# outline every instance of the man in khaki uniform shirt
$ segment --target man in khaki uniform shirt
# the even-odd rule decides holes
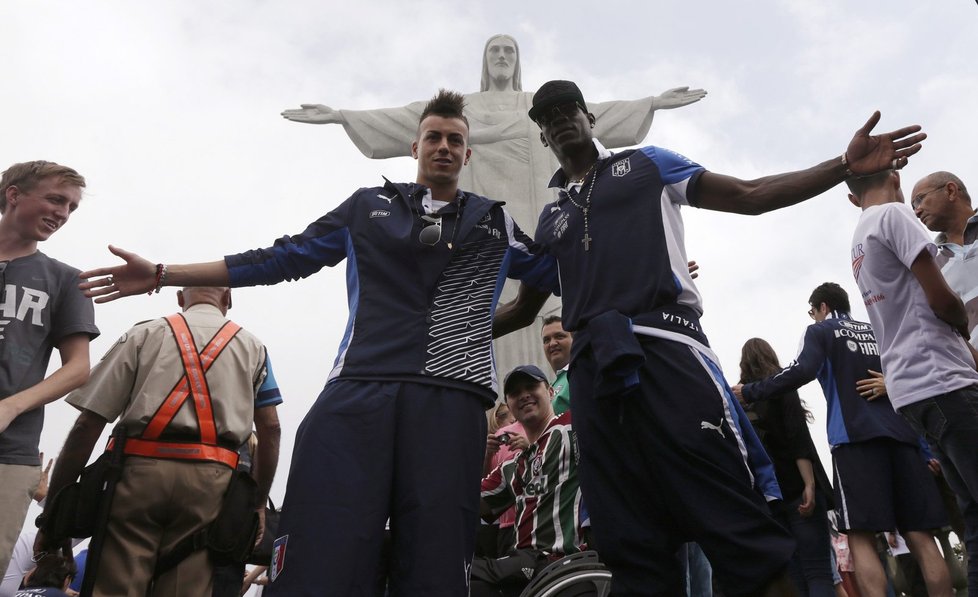
[[[180,319],[163,318],[137,324],[121,337],[92,371],[90,382],[67,397],[68,402],[83,411],[68,436],[51,479],[52,494],[78,478],[107,422],[118,418],[128,437],[122,474],[116,490],[95,583],[95,596],[146,596],[158,555],[167,553],[183,539],[211,522],[217,515],[236,460],[231,456],[246,440],[255,424],[259,442],[252,470],[264,502],[276,468],[280,433],[276,409],[281,400],[262,342],[246,331],[224,319],[231,302],[229,288],[184,288],[176,294],[194,345],[189,350],[199,355],[207,384],[196,384],[192,369],[185,369],[184,357],[175,339],[182,337]],[[212,569],[206,550],[196,551],[156,581],[151,595],[210,596]],[[155,417],[166,399],[169,404],[185,376],[192,391],[167,424]],[[161,457],[173,443],[201,447],[202,456],[188,460]],[[201,394],[210,390],[212,417],[201,410]],[[203,445],[211,418],[217,447]],[[154,424],[159,434],[151,436]]]

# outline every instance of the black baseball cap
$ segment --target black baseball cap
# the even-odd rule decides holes
[[[504,382],[504,394],[509,394],[513,388],[511,387],[519,382],[521,378],[527,377],[537,382],[547,382],[547,378],[543,371],[534,365],[522,365],[515,368],[506,375]]]
[[[539,116],[554,106],[573,102],[577,102],[582,107],[586,107],[586,103],[580,90],[574,82],[562,80],[552,80],[542,85],[534,95],[532,101],[532,106],[528,113],[529,117],[536,122]]]

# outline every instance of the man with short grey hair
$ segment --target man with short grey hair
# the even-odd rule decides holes
[[[0,177],[0,341],[0,506],[0,570],[6,570],[13,547],[20,532],[41,473],[38,445],[43,422],[43,405],[58,399],[85,382],[89,371],[89,342],[100,333],[95,325],[92,303],[77,288],[78,270],[51,258],[38,250],[38,244],[46,240],[63,226],[80,203],[86,180],[71,168],[47,161],[32,161],[11,165]],[[62,366],[46,377],[49,360],[54,348],[59,350]]]
[[[915,214],[929,230],[939,233],[935,240],[938,250],[935,260],[948,284],[963,300],[967,314],[971,345],[978,347],[978,258],[978,214],[967,189],[959,177],[949,172],[939,171],[926,176],[916,183],[911,194],[911,205]]]

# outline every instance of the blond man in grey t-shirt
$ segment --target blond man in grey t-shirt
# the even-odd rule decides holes
[[[52,162],[34,161],[11,165],[0,177],[0,340],[0,571],[5,570],[41,474],[38,446],[43,420],[43,406],[60,398],[85,382],[89,373],[89,341],[98,335],[92,302],[77,289],[79,271],[43,254],[37,247],[65,225],[81,201],[85,180],[75,170]],[[59,353],[62,365],[50,375],[46,375],[51,354],[56,347]]]

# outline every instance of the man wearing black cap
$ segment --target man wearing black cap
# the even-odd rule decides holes
[[[756,215],[797,203],[828,190],[848,177],[905,165],[925,137],[917,125],[873,137],[869,133],[881,118],[878,112],[856,133],[844,153],[809,169],[747,181],[712,173],[683,156],[654,146],[612,154],[591,136],[596,117],[587,112],[581,90],[571,81],[550,81],[536,92],[529,115],[541,127],[541,141],[552,149],[561,166],[549,185],[558,189],[559,199],[543,209],[535,237],[558,259],[563,300],[563,325],[575,335],[570,381],[576,432],[580,434],[582,454],[581,478],[602,557],[613,571],[616,594],[676,595],[682,585],[672,555],[682,541],[697,540],[713,563],[716,576],[727,595],[793,594],[783,582],[783,569],[794,548],[789,536],[772,521],[746,464],[743,438],[731,422],[730,391],[699,323],[702,302],[687,270],[680,205]]]
[[[482,517],[490,521],[515,504],[516,508],[516,550],[499,559],[475,558],[472,569],[472,593],[474,597],[500,594],[493,588],[502,585],[526,584],[529,580],[527,571],[538,571],[548,563],[547,554],[561,556],[579,551],[582,544],[580,521],[581,498],[577,472],[578,453],[576,437],[571,427],[570,411],[555,417],[551,403],[553,391],[544,372],[534,365],[523,365],[512,370],[504,379],[504,392],[508,407],[524,428],[530,445],[515,458],[503,463],[482,480]]]

